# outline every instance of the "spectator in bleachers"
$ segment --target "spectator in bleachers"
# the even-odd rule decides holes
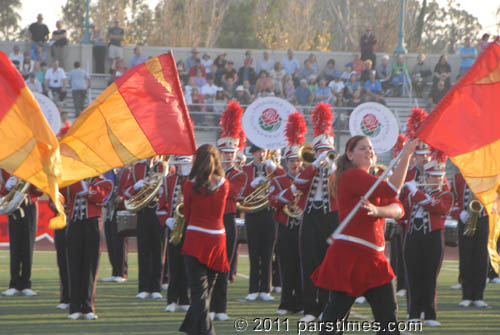
[[[374,68],[376,67],[376,56],[375,51],[377,40],[371,28],[367,26],[364,33],[360,36],[360,43],[361,59],[364,61],[370,59]]]
[[[460,64],[459,75],[460,77],[473,65],[478,54],[476,49],[472,46],[471,45],[471,39],[467,36],[465,40],[465,44],[461,49],[460,47],[459,53],[461,60]]]
[[[360,78],[361,82],[366,82],[369,78],[370,76],[370,72],[372,71],[372,63],[371,59],[368,59],[364,61],[364,68],[361,74]]]
[[[195,82],[196,86],[201,89],[201,87],[202,87],[207,84],[207,81],[205,77],[201,68],[197,68],[196,66],[191,68],[196,70],[195,76],[193,77]]]
[[[59,62],[61,68],[65,68],[65,60],[67,57],[67,46],[69,42],[67,35],[67,31],[62,28],[62,22],[57,20],[56,25],[57,30],[53,31],[49,44],[51,47],[51,53],[52,59],[57,59]]]
[[[354,108],[363,103],[362,99],[361,98],[361,90],[355,90],[345,104],[346,107],[349,107]]]
[[[142,55],[142,50],[139,45],[134,48],[134,55],[131,60],[130,65],[130,67],[133,67],[146,61],[147,59],[146,57]]]
[[[308,79],[307,84],[308,87],[310,91],[314,94],[318,86],[317,77],[313,74],[311,74]]]
[[[43,89],[44,83],[44,73],[41,69],[40,62],[34,62],[34,67],[33,72],[36,78],[40,83],[42,85],[42,89]],[[44,90],[44,94],[46,93]]]
[[[61,127],[58,134],[57,135],[58,138],[62,138],[69,130],[71,126],[71,125],[68,119],[68,113],[66,112],[62,112],[63,106],[62,102],[55,105],[58,107],[60,113],[61,119]]]
[[[429,105],[431,109],[441,100],[448,91],[450,89],[450,85],[443,79],[442,79],[438,81],[431,87],[431,88],[428,99]]]
[[[214,77],[212,74],[208,74],[206,78],[206,84],[201,87],[201,94],[203,95],[205,102],[209,104],[213,104],[214,103],[216,94],[219,88],[219,87],[215,85],[214,81]]]
[[[205,77],[206,77],[206,70],[204,66],[202,64],[200,59],[198,58],[197,57],[194,61],[195,63],[194,65],[190,67],[189,74],[189,76],[193,77],[196,76],[197,71],[200,70],[201,70],[202,76]]]
[[[226,57],[226,53],[221,53],[223,54],[220,54],[215,58],[214,63],[217,67],[218,72],[219,71],[223,71],[225,70],[225,66],[227,61],[225,58]]]
[[[238,79],[238,74],[234,68],[233,67],[233,61],[230,60],[226,62],[224,73],[222,77],[222,87],[228,92],[232,95],[233,92],[235,87],[236,87],[236,83]]]
[[[311,74],[315,74],[315,72],[313,68],[311,66],[311,62],[308,58],[304,61],[304,65],[302,69],[300,70],[298,78],[297,78],[298,80],[305,79],[307,80]],[[298,86],[297,84],[296,86]]]
[[[490,42],[489,41],[490,36],[488,33],[484,33],[478,43],[476,48],[479,55],[487,48]]]
[[[108,41],[108,57],[111,61],[111,70],[114,70],[117,64],[118,59],[123,58],[123,53],[122,42],[124,38],[124,31],[119,25],[119,21],[116,17],[113,21],[113,26],[108,29],[107,37]]]
[[[43,18],[42,14],[37,14],[37,21],[31,24],[28,29],[29,35],[31,40],[30,51],[30,55],[32,60],[39,61],[46,61],[46,44],[45,44],[48,39],[49,33],[48,27],[43,23]]]
[[[356,73],[352,68],[352,63],[348,63],[344,65],[344,71],[341,75],[341,80],[345,83],[347,83],[350,79],[352,74],[355,73],[356,75]]]
[[[182,84],[185,85],[187,82],[189,76],[187,71],[185,65],[184,61],[180,60],[176,63],[178,73]]]
[[[390,58],[388,55],[383,55],[380,63],[376,70],[377,72],[377,78],[381,83],[383,91],[386,92],[391,89],[392,83],[392,66],[389,62]]]
[[[254,90],[251,85],[249,81],[248,80],[244,80],[242,84],[243,87],[245,92],[249,95],[250,99],[250,103],[251,101],[252,103],[256,96],[254,92]]]
[[[335,67],[335,60],[333,59],[329,59],[325,67],[321,73],[321,77],[325,79],[327,82],[331,82],[334,78],[336,72]]]
[[[313,95],[309,88],[307,86],[307,81],[306,79],[302,79],[301,78],[299,87],[296,88],[295,92],[295,96],[297,104],[297,105],[302,106],[308,106],[310,105],[312,101]]]
[[[338,106],[342,106],[343,104],[343,93],[345,86],[344,82],[340,80],[340,74],[337,72],[335,72],[333,77],[334,79],[329,83],[328,87],[329,87],[331,91],[333,96],[335,96],[336,100],[336,105]]]
[[[354,58],[354,59],[352,62],[352,70],[356,72],[358,76],[361,76],[362,71],[364,70],[365,64],[363,60],[361,58],[361,54],[359,53],[355,53]]]
[[[30,54],[29,52],[25,52],[24,55],[23,61],[22,61],[20,69],[21,74],[25,80],[28,79],[29,74],[33,72],[34,70],[34,64],[35,62],[30,58]]]
[[[283,93],[283,80],[286,73],[281,62],[275,62],[273,69],[271,70],[270,75],[274,83],[275,89],[275,91],[279,91]]]
[[[48,69],[45,75],[45,89],[48,93],[51,98],[55,101],[61,101],[61,102],[65,99],[66,95],[66,90],[65,92],[66,84],[66,75],[64,69],[60,68],[58,60],[54,60],[52,63],[52,67]]]
[[[274,92],[275,88],[275,86],[273,80],[269,75],[267,71],[263,70],[259,73],[259,77],[256,82],[256,87],[255,91],[257,95],[258,94],[260,93],[264,90],[270,90]]]
[[[408,72],[408,68],[404,61],[404,54],[397,54],[396,62],[392,64],[392,84],[394,88],[394,92],[395,96],[401,96],[403,93],[404,87],[410,82],[407,76]]]
[[[451,67],[448,61],[447,55],[441,55],[434,69],[433,85],[438,83],[437,82],[440,80],[444,78],[446,80],[447,84],[451,83],[450,79],[451,73]]]
[[[77,118],[85,108],[85,102],[90,84],[90,78],[88,74],[85,70],[81,69],[80,63],[78,61],[74,63],[74,69],[68,74],[69,86],[71,87],[74,106],[75,111],[75,115]]]
[[[237,86],[235,91],[235,95],[234,99],[236,99],[241,105],[245,106],[250,104],[251,100],[250,101],[250,97],[248,94],[245,90],[243,86],[244,85],[241,85]]]
[[[376,72],[375,70],[371,70],[369,75],[369,79],[365,82],[364,87],[365,97],[364,101],[369,101],[376,102],[385,105],[387,104],[383,98],[383,94],[382,87],[380,81],[376,79]]]
[[[287,57],[282,58],[282,64],[286,74],[289,75],[293,75],[297,72],[296,71],[300,69],[300,66],[298,61],[294,56],[293,50],[292,49],[288,49],[287,53]]]
[[[196,59],[198,59],[198,52],[196,48],[192,48],[191,52],[191,56],[188,57],[185,62],[187,71],[189,72],[194,65],[195,67],[196,62]]]
[[[191,95],[191,105],[188,106],[188,110],[191,112],[205,112],[204,100],[203,96],[199,93],[199,88],[195,86],[195,87],[192,88]],[[195,124],[196,125],[203,125],[205,121],[205,116],[202,114],[195,114],[191,116],[193,120]]]
[[[93,46],[92,50],[94,63],[95,64],[94,69],[95,73],[101,74],[105,74],[105,62],[106,44],[105,37],[101,29],[97,29],[93,23],[90,27],[91,27],[91,39]]]
[[[210,72],[214,77],[214,81],[217,86],[222,87],[222,79],[223,71],[219,71],[217,66],[214,64],[213,63],[210,67]]]
[[[20,52],[20,48],[18,45],[14,45],[13,50],[9,55],[9,58],[18,70],[21,71],[21,65],[23,61],[24,57],[22,53]]]
[[[249,81],[252,88],[255,88],[256,80],[256,74],[255,70],[252,66],[252,58],[247,56],[244,60],[244,64],[238,71],[238,78],[237,85],[242,85],[245,80]]]
[[[417,97],[423,97],[423,92],[432,77],[432,73],[431,68],[425,61],[426,57],[424,53],[420,53],[417,58],[417,62],[412,69],[411,73],[412,83],[415,93]]]
[[[26,80],[26,84],[27,86],[32,92],[43,93],[43,89],[41,83],[36,79],[36,75],[34,73],[30,73],[28,77],[28,80]]]
[[[361,94],[361,84],[359,80],[358,81],[358,76],[356,72],[353,71],[351,75],[350,79],[346,84],[344,90],[344,98],[347,99],[351,99],[354,92],[359,91],[360,91]]]
[[[187,106],[191,104],[191,93],[193,88],[196,87],[197,87],[193,77],[190,77],[189,76],[187,85],[185,85],[184,90],[184,95],[186,102]]]
[[[201,65],[205,68],[206,72],[207,75],[211,73],[211,67],[213,63],[213,61],[208,54],[204,54],[202,57],[201,61]]]
[[[310,66],[313,70],[315,75],[318,76],[319,74],[319,66],[317,60],[317,58],[315,54],[311,53],[308,57],[307,59],[309,60]]]
[[[284,76],[283,81],[283,95],[286,100],[291,101],[289,102],[295,101],[295,88],[292,76],[288,74]]]
[[[218,89],[216,93],[215,100],[216,108],[216,112],[221,112],[225,110],[225,107],[228,101],[228,98],[226,93],[223,89],[222,87],[218,87]]]
[[[330,89],[326,84],[326,80],[322,78],[319,81],[319,85],[316,89],[314,93],[314,100],[313,104],[316,104],[320,102],[326,103],[330,103],[330,99],[332,98],[332,94]]]
[[[266,71],[268,74],[273,70],[275,62],[269,57],[269,53],[266,49],[263,53],[263,57],[257,62],[257,67],[256,69],[257,73],[261,73],[261,71]]]
[[[125,73],[128,69],[125,65],[125,62],[123,57],[119,57],[116,61],[115,72],[115,79],[119,77]]]

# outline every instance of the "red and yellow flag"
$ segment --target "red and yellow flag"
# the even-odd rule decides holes
[[[496,242],[500,234],[500,227],[497,213],[494,205],[498,200],[498,195],[500,184],[500,114],[498,109],[500,105],[500,48],[496,40],[482,53],[475,63],[457,84],[453,86],[428,117],[422,126],[417,135],[421,140],[447,154],[455,165],[459,168],[471,190],[483,204],[490,215],[490,233],[488,246],[492,264],[498,268],[499,257],[496,248]]]
[[[59,144],[31,91],[27,88],[21,75],[5,54],[0,51],[0,142],[0,167],[12,174],[34,185],[51,197],[60,215],[51,220],[50,225],[52,229],[65,227],[66,223],[63,207],[59,200],[58,181],[60,177],[60,167]]]
[[[185,103],[174,59],[171,52],[149,60],[128,70],[104,91],[79,117],[61,141],[61,155],[63,172],[61,185],[69,185],[80,180],[101,174],[114,168],[128,165],[138,160],[164,154],[193,155],[196,149],[193,127]]]

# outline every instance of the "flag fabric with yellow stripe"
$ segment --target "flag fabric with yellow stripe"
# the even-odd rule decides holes
[[[428,117],[417,134],[420,139],[431,146],[444,152],[460,170],[471,190],[482,203],[490,215],[490,232],[488,247],[492,263],[498,272],[498,264],[500,260],[496,248],[496,242],[500,234],[500,227],[494,205],[498,200],[498,193],[500,186],[500,114],[498,110],[500,103],[500,47],[496,39],[480,56],[473,65],[457,84],[453,86]]]
[[[61,141],[61,155],[63,171],[62,185],[68,185],[80,180],[101,174],[114,168],[128,165],[138,160],[164,154],[193,155],[196,149],[193,127],[185,103],[174,59],[171,52],[149,60],[128,70],[104,91],[79,117]]]
[[[66,223],[63,207],[59,200],[58,181],[60,177],[60,167],[59,144],[37,102],[18,71],[5,54],[0,51],[0,142],[0,167],[12,174],[34,185],[51,197],[57,208],[59,215],[51,220],[50,227],[54,229],[64,227]]]

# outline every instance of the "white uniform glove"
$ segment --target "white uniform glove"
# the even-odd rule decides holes
[[[173,230],[174,225],[175,221],[175,219],[173,218],[168,218],[165,222],[166,226],[171,230]]]
[[[13,176],[10,176],[6,183],[6,190],[9,191],[16,185],[18,180],[17,177]]]
[[[271,160],[266,160],[264,163],[266,167],[270,170],[271,173],[275,171],[276,169],[276,164]]]
[[[328,154],[328,151],[325,151],[319,155],[318,158],[311,164],[317,168],[319,168],[322,164],[324,161],[324,160]]]
[[[417,188],[416,181],[414,180],[407,182],[404,185],[410,192],[412,196],[416,193],[418,189]]]
[[[136,191],[142,188],[143,186],[144,188],[144,180],[142,179],[138,181],[134,184],[134,190]]]
[[[465,210],[464,210],[460,213],[459,217],[462,222],[462,223],[466,223],[469,217],[469,213]]]
[[[256,188],[258,185],[266,180],[264,177],[258,177],[254,179],[250,184],[250,185],[252,188]]]

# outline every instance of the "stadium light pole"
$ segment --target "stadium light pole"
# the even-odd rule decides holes
[[[400,24],[398,40],[398,45],[396,49],[394,50],[394,54],[406,54],[407,52],[403,45],[404,37],[404,25],[405,5],[405,0],[401,0],[400,17]]]
[[[86,0],[85,7],[86,14],[85,15],[85,31],[82,43],[88,44],[90,43],[89,24],[89,14],[90,0]]]

